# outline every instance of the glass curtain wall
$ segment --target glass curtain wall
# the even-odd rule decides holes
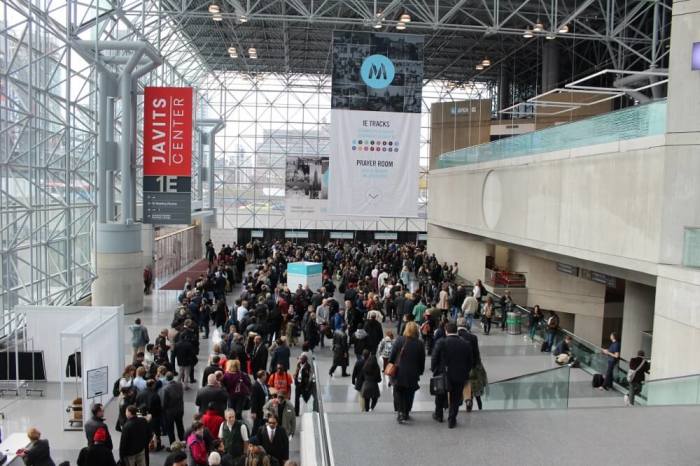
[[[330,76],[321,75],[261,74],[250,76],[237,73],[226,73],[218,76],[220,82],[211,82],[205,79],[200,88],[208,97],[213,108],[224,117],[226,125],[216,138],[215,199],[219,227],[230,228],[326,229],[351,230],[426,231],[430,122],[430,105],[436,102],[490,97],[490,91],[484,83],[456,87],[445,81],[432,81],[424,83],[419,175],[420,191],[417,201],[419,218],[383,218],[372,220],[339,219],[332,217],[309,220],[287,217],[285,213],[285,167],[287,154],[310,156],[330,156],[331,84]]]
[[[0,5],[0,319],[16,304],[71,304],[89,294],[95,275],[94,263],[96,208],[95,184],[96,170],[97,89],[94,68],[73,50],[70,40],[128,40],[147,41],[159,50],[166,63],[140,81],[140,85],[193,85],[207,70],[199,56],[192,53],[172,22],[159,16],[156,20],[142,15],[143,7],[159,9],[155,1],[78,0],[5,0]],[[141,110],[138,114],[137,162],[140,180]],[[121,106],[117,101],[116,140],[119,140]]]

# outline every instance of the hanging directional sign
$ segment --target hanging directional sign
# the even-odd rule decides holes
[[[146,87],[144,91],[143,172],[143,222],[153,224],[191,224],[191,176],[192,154],[193,98],[193,89],[189,87]]]

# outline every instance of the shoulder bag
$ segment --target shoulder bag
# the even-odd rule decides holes
[[[396,377],[398,370],[398,366],[400,362],[402,356],[408,342],[407,340],[404,340],[402,347],[398,355],[395,363],[388,363],[384,371],[384,374],[392,378]]]

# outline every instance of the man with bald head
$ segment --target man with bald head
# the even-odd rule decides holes
[[[195,402],[199,410],[199,414],[203,414],[206,410],[210,403],[213,403],[214,408],[219,415],[223,417],[227,405],[228,397],[227,392],[222,388],[217,380],[216,374],[210,374],[207,378],[207,385],[198,390]]]

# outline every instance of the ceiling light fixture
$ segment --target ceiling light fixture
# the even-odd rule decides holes
[[[405,30],[406,28],[406,24],[403,22],[398,22],[396,26],[396,29],[399,30]]]
[[[486,58],[484,59],[483,59],[481,63],[483,67],[487,67],[491,65],[491,63],[490,59]]]
[[[411,22],[411,17],[409,14],[405,13],[401,15],[400,20],[400,21],[404,23],[407,23]]]
[[[383,26],[381,21],[379,20],[378,20],[374,22],[373,27],[375,29],[381,29]]]
[[[478,71],[480,71],[484,69],[484,66],[480,63],[476,65],[475,68]]]
[[[239,22],[241,23],[245,23],[249,20],[248,19],[246,15],[240,15],[239,18]]]
[[[569,32],[569,28],[567,24],[563,24],[558,30],[558,32],[564,34]]]
[[[250,58],[255,59],[257,58],[257,52],[255,48],[252,47],[248,49],[248,53],[250,57]]]
[[[542,23],[538,21],[534,26],[532,30],[535,32],[542,32],[544,29],[544,27]]]
[[[213,14],[220,13],[220,8],[218,4],[216,3],[211,3],[208,8],[209,13]]]
[[[239,58],[238,57],[237,53],[231,53],[233,54],[229,54],[230,58],[235,59]]]
[[[217,21],[221,21],[223,20],[223,16],[219,13],[216,13],[212,15],[212,20]]]
[[[528,39],[533,37],[533,31],[528,28],[523,33],[522,37]]]
[[[228,48],[228,53],[231,54],[237,54],[237,50],[236,47],[232,46]]]
[[[548,32],[546,36],[545,36],[547,40],[552,40],[556,38],[556,35],[552,32]]]

